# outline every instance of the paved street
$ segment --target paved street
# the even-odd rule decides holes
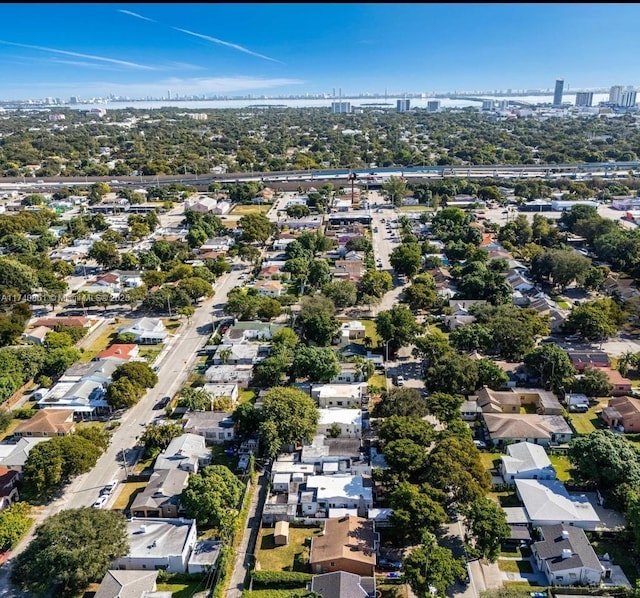
[[[37,517],[36,524],[64,509],[79,508],[93,504],[103,486],[113,478],[122,480],[126,477],[123,456],[129,467],[135,462],[137,452],[136,443],[145,426],[152,421],[157,412],[153,411],[154,404],[164,395],[173,396],[183,385],[197,358],[197,352],[207,341],[211,332],[212,310],[221,308],[226,302],[227,293],[238,284],[242,270],[235,270],[222,276],[215,285],[216,295],[198,307],[190,323],[185,321],[177,333],[167,343],[158,361],[160,365],[157,385],[146,393],[139,403],[125,413],[121,420],[121,424],[113,435],[109,449],[101,456],[96,465],[91,471],[78,477],[64,489],[62,496],[45,507]],[[11,588],[8,583],[9,561],[0,570],[0,596],[8,598],[22,595]],[[13,556],[24,550],[31,538],[34,527],[13,552]],[[116,491],[107,504],[107,509],[117,495]]]

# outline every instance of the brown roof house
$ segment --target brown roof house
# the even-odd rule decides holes
[[[528,442],[544,446],[564,444],[570,441],[573,435],[573,431],[561,415],[516,414],[506,413],[485,413],[482,416],[488,437],[493,445],[497,447],[502,447],[515,442]]]
[[[11,470],[6,467],[0,467],[0,512],[19,500],[18,490],[16,486],[18,480],[20,476],[19,471]]]
[[[14,434],[17,437],[45,437],[64,436],[73,432],[75,428],[75,423],[73,417],[74,413],[74,409],[40,409],[33,417],[21,424],[15,429]]]
[[[615,428],[621,425],[625,432],[636,432],[640,431],[640,400],[627,396],[615,397],[610,399],[607,407],[603,408],[601,416],[608,426]]]
[[[190,475],[188,471],[177,469],[165,469],[153,473],[145,489],[137,495],[132,504],[130,509],[133,517],[149,517],[172,518],[178,517],[180,495],[186,486]]]
[[[375,531],[374,521],[352,515],[348,515],[340,518],[326,519],[323,535],[312,537],[309,560],[313,573],[326,573],[336,571],[344,571],[363,576],[375,576],[376,557],[379,541],[379,535]]]
[[[519,413],[522,406],[529,405],[535,405],[537,413],[549,415],[560,415],[563,408],[553,393],[541,389],[513,388],[506,391],[495,391],[486,387],[477,391],[477,403],[485,413]]]

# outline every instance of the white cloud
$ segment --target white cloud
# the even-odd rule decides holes
[[[0,44],[7,45],[29,49],[33,49],[46,52],[87,59],[114,64],[131,68],[145,70],[156,70],[154,67],[117,59],[68,51],[45,47],[11,42],[0,40]]]
[[[280,63],[280,61],[262,54],[257,53],[242,46],[213,37],[173,26],[173,29],[192,36],[196,37],[237,50],[241,52],[267,60]]]

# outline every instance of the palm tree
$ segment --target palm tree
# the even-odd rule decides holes
[[[231,348],[229,347],[224,347],[226,348],[220,350],[219,352],[219,356],[223,364],[227,364],[229,359],[231,356],[233,352]]]

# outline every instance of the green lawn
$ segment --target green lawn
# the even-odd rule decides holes
[[[423,205],[416,205],[412,206],[402,206],[395,209],[401,212],[433,211],[433,208],[429,206]]]
[[[568,416],[577,434],[581,435],[590,433],[603,427],[603,422],[596,413],[596,412],[601,410],[607,404],[608,400],[604,399],[599,405],[592,407],[585,413],[569,413]]]
[[[242,598],[301,598],[309,595],[309,591],[305,589],[301,588],[300,589],[278,590],[270,589],[256,590],[250,591],[246,590],[242,592]]]
[[[242,404],[246,402],[254,402],[256,395],[255,391],[247,389],[239,390],[238,404]]]
[[[237,463],[237,456],[228,455],[224,452],[225,448],[221,445],[214,445],[212,448],[212,460],[211,464],[216,465],[223,465],[234,471],[236,467]]]
[[[157,591],[162,592],[172,592],[172,598],[191,598],[195,593],[203,591],[205,588],[205,584],[204,580],[194,580],[193,582],[187,583],[157,583]]]
[[[153,364],[155,360],[161,352],[161,349],[159,349],[154,345],[150,346],[139,346],[139,357],[145,359],[149,364]]]
[[[275,547],[273,539],[275,528],[264,528],[260,530],[257,542],[256,559],[262,570],[277,571],[294,571],[309,572],[306,562],[308,558],[309,546],[305,546],[306,539],[323,532],[321,527],[289,527],[289,545]]]
[[[114,322],[106,325],[100,335],[96,337],[86,350],[82,354],[80,358],[80,362],[87,362],[92,360],[96,355],[109,347],[116,340],[118,328],[128,323],[130,320],[120,320],[116,323]]]
[[[498,504],[503,507],[514,507],[521,506],[521,503],[516,494],[515,491],[509,491],[505,492],[491,492],[487,495]]]
[[[372,341],[372,348],[379,347],[381,342],[382,342],[382,338],[378,335],[375,324],[375,321],[370,319],[364,319],[359,320],[364,324],[366,334]]]
[[[530,562],[527,560],[512,560],[498,559],[498,565],[501,571],[507,572],[520,573],[532,573],[533,569]]]
[[[622,569],[632,586],[635,587],[636,581],[640,576],[637,568],[634,562],[633,555],[627,543],[613,540],[598,539],[596,534],[587,532],[587,535],[593,548],[597,555],[609,554],[615,564],[619,565]]]
[[[550,455],[549,458],[551,462],[555,469],[557,478],[564,483],[572,478],[571,472],[572,470],[571,464],[568,457],[560,455]]]
[[[490,452],[480,451],[480,458],[483,465],[485,469],[490,470],[495,468],[499,466],[501,457],[501,453],[497,452]]]

